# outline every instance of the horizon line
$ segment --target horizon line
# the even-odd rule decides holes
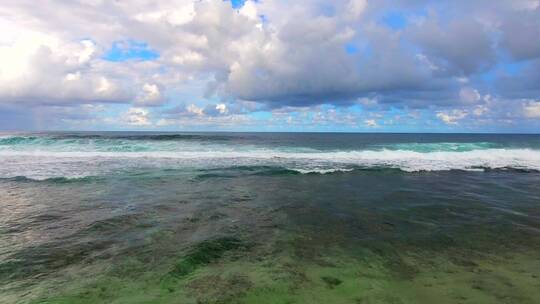
[[[520,132],[411,132],[389,131],[324,131],[267,131],[263,130],[253,131],[214,130],[135,130],[0,130],[0,133],[48,133],[46,132],[55,133],[67,133],[71,132],[76,133],[106,132],[110,133],[117,132],[117,133],[124,132],[155,133],[280,133],[315,134],[451,134],[474,135],[540,135],[540,132],[536,133]]]

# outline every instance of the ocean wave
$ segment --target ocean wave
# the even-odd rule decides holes
[[[30,175],[31,176],[17,176],[4,178],[0,178],[4,180],[20,182],[44,182],[58,184],[78,183],[95,182],[103,180],[103,177],[89,175],[87,176],[70,176],[48,177],[38,177]]]
[[[347,141],[341,140],[330,141],[328,137],[321,137],[320,141],[310,139],[294,140],[290,138],[276,138],[261,135],[257,136],[248,134],[178,134],[124,133],[69,133],[0,135],[0,151],[11,152],[25,152],[37,154],[66,152],[75,153],[90,153],[97,152],[108,157],[139,157],[139,155],[107,155],[103,153],[132,152],[164,153],[191,152],[195,153],[219,151],[234,152],[290,152],[295,153],[306,152],[315,153],[373,151],[377,152],[392,151],[409,151],[422,153],[439,152],[468,152],[480,150],[508,149],[540,149],[540,141],[536,138],[529,140],[516,140],[498,141],[493,137],[491,141],[480,138],[476,141],[464,142],[459,141],[435,142],[399,142],[355,140]]]
[[[108,141],[112,143],[116,141],[191,141],[223,141],[230,140],[232,137],[226,135],[210,134],[79,134],[59,133],[57,134],[44,136],[39,134],[17,135],[8,135],[0,136],[0,145],[17,145],[32,144],[37,142],[53,144],[56,142],[60,144],[67,142],[75,143],[79,140],[93,140]]]
[[[135,152],[85,152],[77,151],[63,152],[41,151],[0,151],[0,177],[28,176],[41,179],[70,176],[79,178],[90,175],[98,175],[140,168],[178,169],[195,170],[207,168],[222,168],[234,166],[253,167],[267,166],[284,168],[305,174],[314,173],[325,174],[379,168],[397,169],[408,172],[463,170],[468,171],[503,170],[513,169],[525,172],[540,171],[540,150],[524,149],[492,149],[457,152],[418,152],[402,150],[390,150],[372,151],[368,150],[352,151],[286,152],[278,150],[260,149],[247,151],[167,151]]]
[[[27,144],[35,142],[40,139],[40,137],[32,136],[0,136],[0,145],[4,146],[13,145]]]
[[[325,175],[323,174],[341,173],[350,172],[361,169],[357,168],[308,168],[288,168],[289,170],[300,173],[301,174],[320,174]]]
[[[381,147],[382,150],[399,150],[421,152],[464,152],[477,150],[481,150],[505,148],[498,144],[491,142],[439,142],[435,143],[397,143],[395,144],[377,145],[373,147]]]

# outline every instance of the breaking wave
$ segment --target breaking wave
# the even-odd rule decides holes
[[[23,177],[34,180],[61,181],[114,174],[124,174],[149,170],[176,170],[198,174],[203,170],[236,168],[232,175],[230,170],[222,174],[234,176],[245,174],[338,174],[361,170],[398,170],[404,172],[417,172],[463,170],[467,171],[512,170],[523,172],[540,171],[540,137],[509,137],[502,140],[497,136],[470,137],[466,143],[463,138],[441,135],[427,143],[425,138],[412,138],[407,135],[372,136],[332,135],[296,135],[210,134],[155,134],[122,132],[124,133],[22,134],[0,136],[0,178],[18,178]],[[206,176],[223,173],[205,172]],[[445,141],[453,137],[457,142]]]
[[[397,169],[408,172],[462,170],[471,171],[480,171],[498,169],[513,169],[527,171],[540,171],[540,150],[524,149],[489,149],[460,152],[421,152],[402,150],[383,150],[296,152],[290,152],[273,149],[260,149],[248,151],[236,151],[228,149],[219,151],[175,151],[122,152],[52,151],[0,151],[0,178],[9,178],[20,176],[36,179],[45,179],[62,177],[77,178],[113,173],[129,169],[144,168],[195,170],[209,168],[222,168],[236,166],[266,166],[283,168],[304,174],[311,173],[325,174],[377,168]]]

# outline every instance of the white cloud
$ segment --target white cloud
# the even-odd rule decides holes
[[[227,109],[226,105],[224,104],[217,104],[215,107],[216,110],[221,114],[226,114],[228,110]]]
[[[14,40],[3,44],[0,48],[0,102],[32,103],[61,103],[98,100],[104,102],[116,102],[123,99],[129,100],[129,94],[122,90],[120,85],[106,76],[107,71],[97,71],[90,61],[97,56],[96,46],[92,41],[86,40],[67,42],[53,35],[19,28],[20,35]]]
[[[459,95],[462,102],[470,104],[475,103],[479,101],[482,97],[478,90],[472,88],[466,87],[468,88],[464,88],[460,89]]]
[[[529,101],[523,105],[523,111],[525,116],[529,118],[540,118],[540,101]]]
[[[194,114],[197,115],[203,115],[204,113],[202,108],[195,106],[197,105],[191,104],[186,108],[186,109],[188,113]]]
[[[347,16],[353,19],[357,19],[363,14],[366,9],[368,5],[368,1],[366,0],[349,0],[347,6],[346,5]]]
[[[372,119],[368,119],[364,121],[364,124],[368,127],[373,128],[378,127],[378,125],[376,121],[377,120]]]
[[[473,114],[476,116],[481,116],[486,114],[489,110],[489,108],[485,105],[479,105],[473,109]]]
[[[240,14],[249,18],[249,19],[256,20],[260,17],[258,15],[256,3],[252,1],[246,1],[239,11]]]
[[[164,101],[160,89],[157,84],[153,84],[145,83],[142,88],[142,90],[141,94],[136,101],[135,104],[141,106],[156,106],[161,105]]]
[[[140,127],[149,126],[153,123],[151,123],[148,110],[147,110],[143,108],[130,108],[129,110],[122,115],[122,120],[125,124],[133,126],[138,126]]]
[[[1,2],[0,10],[0,105],[27,107],[115,103],[131,104],[136,109],[165,104],[170,99],[178,104],[175,94],[186,94],[198,103],[184,108],[182,115],[211,120],[237,115],[245,102],[257,103],[253,109],[308,108],[315,113],[318,105],[328,104],[340,107],[358,103],[371,111],[393,107],[430,109],[446,124],[456,124],[467,117],[493,115],[501,111],[498,103],[484,108],[488,96],[504,95],[508,89],[498,88],[502,92],[490,92],[481,80],[482,73],[496,67],[499,52],[508,52],[517,60],[525,59],[526,82],[520,97],[537,101],[540,91],[536,61],[540,58],[538,35],[513,35],[517,32],[538,32],[539,0],[491,1],[448,1],[444,6],[452,10],[441,10],[439,5],[423,1],[353,0],[331,1],[315,0],[283,1],[279,0],[247,1],[241,9],[233,9],[229,1],[205,0],[62,1],[49,3],[21,0]],[[160,55],[146,62],[137,58],[121,62],[107,61],[105,56],[115,42],[124,42],[129,54],[130,42],[141,43]],[[395,31],[380,21],[386,13],[394,11],[403,12],[408,21],[406,28]],[[536,104],[523,105],[523,115],[535,118]],[[323,112],[319,123],[332,123],[332,113]],[[416,16],[419,9],[430,13]]]
[[[458,124],[458,122],[466,117],[467,117],[468,113],[466,111],[457,109],[449,112],[438,112],[436,115],[437,119],[438,118],[442,121],[447,124],[452,125]]]

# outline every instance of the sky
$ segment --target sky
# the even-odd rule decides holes
[[[540,0],[349,0],[333,1],[311,0],[232,0],[139,0],[121,1],[93,0],[63,1],[3,0],[0,4],[0,130],[128,130],[199,131],[332,131],[355,132],[497,132],[540,133]]]

